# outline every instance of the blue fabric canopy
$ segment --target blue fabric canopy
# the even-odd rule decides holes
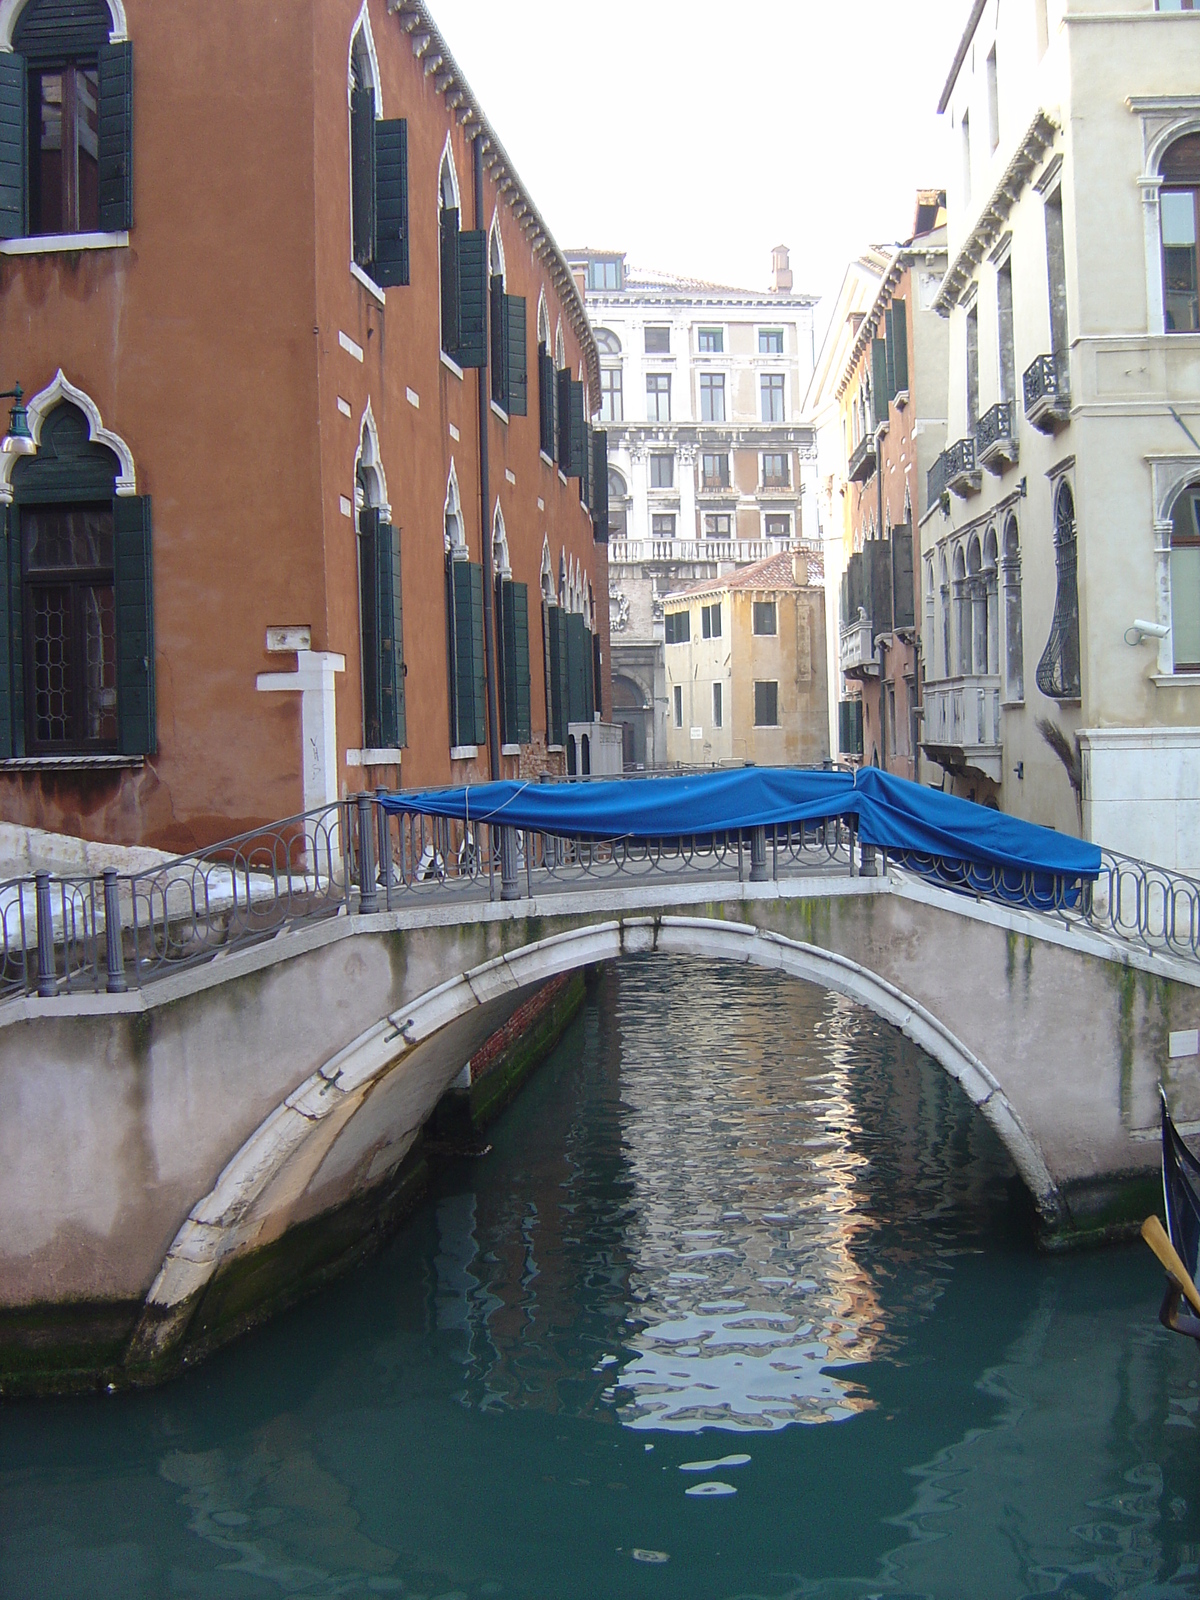
[[[1026,898],[1031,874],[1049,891],[1052,884],[1097,878],[1102,861],[1098,847],[869,767],[856,773],[753,767],[686,776],[559,784],[507,781],[473,787],[397,793],[382,800],[386,809],[592,840],[701,840],[763,826],[768,828],[839,818],[857,820],[860,841],[902,858],[919,870],[933,870],[941,881],[995,893],[1010,880],[1014,898]]]

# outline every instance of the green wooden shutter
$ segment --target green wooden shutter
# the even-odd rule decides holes
[[[568,630],[567,615],[559,605],[549,604],[546,608],[548,628],[549,682],[550,719],[549,742],[563,747],[566,742],[569,707]]]
[[[607,433],[602,429],[593,430],[591,438],[592,452],[592,463],[591,504],[594,540],[607,544],[609,535],[608,461]]]
[[[595,710],[599,712],[603,719],[603,666],[602,651],[600,635],[597,631],[593,636],[593,701]]]
[[[402,748],[406,741],[406,726],[404,680],[402,595],[399,531],[391,524],[381,520],[378,524],[376,541],[379,607],[379,632],[378,639],[381,724],[380,741],[382,748]]]
[[[487,337],[488,287],[487,256],[487,236],[483,230],[469,230],[458,233],[460,311],[459,348],[455,358],[461,368],[474,369],[486,367],[488,359]]]
[[[354,88],[351,97],[351,155],[353,255],[355,263],[366,270],[373,264],[376,226],[375,98],[373,88]]]
[[[896,391],[893,321],[889,307],[884,316],[884,335],[887,389],[887,394],[889,402],[894,398]]]
[[[872,378],[874,421],[876,428],[887,421],[890,396],[888,389],[888,368],[886,340],[877,339],[872,342]]]
[[[585,695],[585,720],[594,721],[595,708],[595,637],[591,630],[584,628],[584,656],[582,667]]]
[[[449,563],[451,609],[453,743],[458,746],[486,744],[486,693],[482,628],[483,586],[481,565],[451,559]]]
[[[460,341],[460,330],[459,212],[456,208],[446,208],[440,212],[440,257],[441,321],[442,350],[456,360]]]
[[[564,369],[555,373],[556,460],[565,475],[570,453],[570,372]]]
[[[893,336],[895,380],[896,392],[907,392],[909,387],[909,372],[906,303],[902,300],[898,300],[893,303],[890,312]]]
[[[527,585],[505,580],[501,581],[502,690],[503,739],[505,743],[528,744],[532,738]]]
[[[566,620],[568,689],[568,723],[588,720],[586,683],[591,670],[591,651],[583,616],[577,613],[570,613]]]
[[[568,476],[583,480],[587,470],[588,433],[586,416],[585,387],[582,381],[570,380],[567,392],[569,409],[568,438],[569,450],[564,470]]]
[[[407,286],[410,281],[408,160],[407,119],[391,119],[374,122],[375,166],[375,239],[373,277],[380,287]]]
[[[891,541],[876,539],[865,541],[863,549],[863,563],[865,598],[863,602],[874,625],[875,633],[887,632],[892,627],[891,556]]]
[[[555,388],[556,376],[552,358],[544,344],[538,343],[540,451],[551,460],[555,459],[556,445],[555,408]]]
[[[359,514],[360,639],[362,664],[363,742],[366,748],[380,748],[385,743],[382,732],[383,710],[381,662],[381,629],[379,579],[380,574],[379,547],[379,512],[373,508],[364,507]]]
[[[892,528],[892,590],[894,613],[894,627],[900,629],[913,629],[916,625],[916,597],[915,593],[913,540],[911,527],[903,524]]]
[[[155,700],[151,498],[119,496],[113,500],[114,530],[114,580],[116,611],[117,697],[120,753],[128,755],[154,755],[157,749]]]
[[[128,231],[133,226],[132,152],[133,100],[133,47],[130,41],[102,45],[98,53],[99,107],[98,130],[98,169],[99,225],[102,232]]]
[[[491,387],[492,400],[503,409],[507,410],[508,394],[507,369],[507,310],[503,279],[500,275],[492,275],[490,282]]]
[[[27,135],[27,70],[24,58],[11,52],[0,55],[0,239],[20,238],[25,235]]]
[[[506,408],[510,416],[526,416],[528,411],[527,314],[526,299],[521,296],[506,295],[505,302],[507,313],[506,341],[507,383],[508,402]]]

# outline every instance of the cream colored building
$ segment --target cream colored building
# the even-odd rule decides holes
[[[949,183],[949,263],[937,305],[950,322],[948,447],[932,469],[922,535],[925,692],[923,746],[959,792],[1167,866],[1200,871],[1200,410],[1200,303],[1197,298],[1197,224],[1200,217],[1200,12],[1140,0],[975,0],[942,97],[956,152]]]
[[[784,552],[722,577],[712,578],[664,600],[667,701],[667,760],[670,765],[701,765],[742,761],[763,766],[819,766],[829,758],[828,689],[825,642],[825,605],[821,569],[815,552]]]

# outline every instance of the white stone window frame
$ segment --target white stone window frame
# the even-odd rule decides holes
[[[382,84],[377,53],[370,20],[367,0],[363,0],[360,11],[350,31],[347,62],[348,195],[350,199],[348,218],[349,242],[348,258],[352,277],[364,287],[379,304],[386,305],[386,294],[354,259],[354,202],[352,95],[354,84],[354,59],[356,42],[361,34],[375,97],[375,118],[377,122],[383,118]]]
[[[1137,181],[1142,197],[1147,293],[1148,333],[1166,336],[1160,196],[1162,187],[1161,162],[1168,148],[1182,137],[1200,132],[1200,95],[1128,97],[1127,108],[1140,118],[1143,138],[1143,170]],[[1171,338],[1187,336],[1172,332]]]
[[[1175,508],[1180,496],[1190,488],[1200,489],[1200,455],[1178,453],[1146,456],[1151,471],[1153,498],[1155,621],[1167,630],[1158,642],[1156,684],[1165,687],[1200,687],[1200,672],[1175,672],[1173,649],[1171,566],[1173,519]]]

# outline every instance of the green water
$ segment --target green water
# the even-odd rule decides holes
[[[814,989],[753,971],[657,958],[608,973],[558,1051],[491,1135],[491,1154],[443,1169],[428,1200],[381,1257],[160,1393],[0,1408],[0,1595],[5,1600],[305,1596],[510,1597],[532,1600],[719,1600],[755,1596],[1179,1596],[1200,1594],[1200,1353],[1154,1322],[1162,1278],[1142,1247],[1053,1259],[1037,1254],[1022,1192],[994,1135],[937,1067],[863,1011]]]

